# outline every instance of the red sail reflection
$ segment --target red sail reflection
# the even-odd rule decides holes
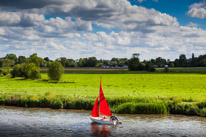
[[[113,127],[106,125],[101,125],[96,123],[92,123],[91,128],[91,136],[102,136],[106,137],[111,136],[111,128]]]

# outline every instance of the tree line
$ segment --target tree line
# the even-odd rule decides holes
[[[53,60],[61,63],[63,67],[128,67],[132,65],[131,63],[135,63],[134,58],[136,58],[136,64],[132,64],[135,65],[139,64],[139,68],[145,66],[145,68],[147,64],[151,65],[155,67],[163,67],[166,65],[169,67],[206,67],[206,54],[195,57],[193,53],[191,58],[186,58],[186,55],[182,54],[178,58],[173,61],[169,59],[165,59],[161,57],[155,58],[157,59],[145,60],[141,62],[140,63],[139,56],[141,54],[135,53],[130,59],[124,58],[112,58],[111,60],[107,60],[101,59],[99,60],[95,57],[81,58],[76,60],[72,59],[69,59],[65,57],[60,57],[55,60]],[[28,57],[22,56],[18,56],[18,57],[14,54],[10,53],[12,54],[8,54],[4,57],[0,58],[0,67],[13,67],[18,64],[27,63],[34,63],[36,66],[41,67],[49,67],[49,63],[54,61],[48,58],[50,57],[48,57],[42,58],[37,56],[37,52],[33,54]]]
[[[191,58],[187,59],[185,55],[181,54],[178,59],[176,59],[173,61],[167,60],[160,57],[147,61],[145,60],[141,62],[139,58],[140,54],[136,53],[134,53],[130,59],[124,58],[113,58],[110,60],[97,60],[96,57],[81,58],[77,60],[69,59],[65,58],[67,57],[62,57],[55,60],[55,61],[51,60],[47,57],[43,58],[37,56],[37,53],[34,53],[27,58],[24,56],[20,56],[18,57],[14,54],[8,54],[4,57],[0,59],[0,67],[5,69],[0,69],[0,75],[6,75],[11,74],[11,77],[23,77],[26,79],[40,79],[41,77],[40,71],[40,67],[48,67],[48,76],[50,80],[58,81],[62,78],[61,77],[64,72],[64,68],[67,67],[122,67],[127,66],[130,71],[147,71],[151,72],[155,71],[155,67],[166,67],[164,68],[173,67],[206,67],[206,55],[201,55],[197,57],[195,57],[193,53]],[[13,68],[11,71],[11,67]]]

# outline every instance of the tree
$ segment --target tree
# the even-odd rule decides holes
[[[4,59],[0,58],[0,67],[4,66],[3,65]]]
[[[145,70],[145,64],[143,63],[139,63],[137,66],[137,70],[141,70],[139,71]]]
[[[5,57],[5,59],[13,60],[14,61],[14,65],[17,61],[17,56],[14,54],[7,54]]]
[[[78,66],[81,67],[87,67],[88,65],[87,60],[89,59],[85,58],[80,58],[78,62]]]
[[[104,66],[108,66],[110,63],[110,61],[108,60],[104,60],[102,61]]]
[[[14,65],[14,60],[6,59],[4,59],[3,62],[2,67],[7,68],[9,68]]]
[[[111,61],[110,64],[110,66],[114,67],[117,66],[118,62],[117,64],[117,61]]]
[[[96,67],[102,67],[103,63],[98,63],[97,62]]]
[[[96,57],[89,57],[87,60],[87,67],[95,67],[97,63],[97,61]]]
[[[77,62],[76,64],[75,60],[71,59],[67,59],[66,67],[76,67],[77,66]]]
[[[175,66],[174,63],[170,63],[169,67],[170,66],[172,68]]]
[[[77,63],[79,67],[82,67],[83,65],[83,60],[84,59],[80,58]]]
[[[27,62],[27,58],[24,56],[19,56],[17,60],[18,65],[19,64],[26,63]]]
[[[56,61],[55,62],[51,62],[49,65],[48,72],[48,76],[50,80],[59,81],[60,80],[62,75],[64,72],[64,68],[61,64],[60,62]]]
[[[150,72],[154,72],[155,70],[154,66],[150,63],[146,63],[145,66],[145,70]]]
[[[37,54],[38,53],[35,53],[29,56],[31,57],[29,57],[30,61],[28,62],[33,63],[37,66],[40,66],[40,61],[41,63],[42,58],[38,57]]]
[[[128,65],[128,59],[126,58],[123,58],[119,59],[119,64],[118,65],[122,67],[122,66],[127,65]]]
[[[179,57],[179,63],[180,67],[187,67],[187,60],[185,55],[183,54],[182,53]]]
[[[48,62],[46,60],[42,59],[40,61],[40,67],[47,67],[48,66]]]
[[[140,54],[138,53],[133,53],[132,56],[134,58],[139,58]]]
[[[47,57],[45,57],[44,60],[48,62],[51,60]]]
[[[166,60],[160,57],[156,58],[156,59],[155,63],[156,61],[156,65],[160,66],[158,67],[162,67],[166,64]]]
[[[197,59],[197,66],[200,67],[206,67],[206,55],[200,55]]]
[[[174,63],[175,67],[179,67],[180,66],[179,61],[178,59],[175,59]]]
[[[61,57],[58,59],[56,60],[58,61],[64,66],[62,67],[66,67],[67,59],[66,57]]]
[[[3,73],[4,75],[8,75],[10,71],[10,69],[9,71],[10,67],[14,65],[14,60],[6,59],[4,59],[3,62],[2,66],[4,69]]]
[[[140,62],[139,63],[139,58],[134,56],[128,61],[128,66],[129,70],[134,71],[138,70],[138,65]]]

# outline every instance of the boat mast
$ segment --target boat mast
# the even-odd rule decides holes
[[[99,115],[100,113],[100,88],[99,91],[99,105],[98,103],[99,107]],[[101,84],[102,76],[100,73],[100,87],[101,89]]]

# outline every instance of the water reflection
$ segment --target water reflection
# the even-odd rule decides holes
[[[111,131],[113,127],[110,125],[104,125],[98,124],[94,122],[92,122],[91,125],[91,137],[102,136],[107,137],[111,135]]]
[[[193,137],[206,137],[206,118],[203,117],[175,115],[118,115],[118,118],[124,123],[116,126],[110,125],[103,125],[92,123],[89,117],[92,111],[84,111],[80,110],[76,111],[72,110],[54,110],[50,109],[16,108],[1,107],[0,105],[0,137],[23,136],[46,136],[51,137],[55,136],[64,137],[64,136],[71,137],[92,137],[101,136],[105,137],[116,136],[123,136],[128,137],[132,136],[136,137],[149,136],[156,137],[163,136],[161,137],[169,136],[180,137],[184,136]]]

